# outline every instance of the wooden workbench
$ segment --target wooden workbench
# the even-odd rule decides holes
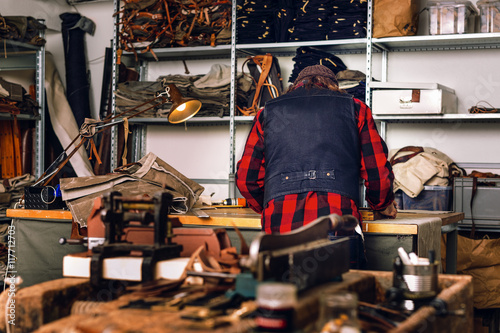
[[[250,318],[237,320],[225,326],[215,328],[201,327],[205,323],[182,318],[191,309],[171,309],[160,306],[173,296],[158,296],[147,298],[129,292],[112,300],[105,297],[112,289],[91,290],[88,279],[74,278],[63,278],[16,290],[14,318],[10,327],[11,333],[33,332],[37,333],[90,332],[168,332],[208,332],[219,333],[254,332],[255,322]],[[449,311],[462,311],[460,315],[437,316],[436,309],[430,306],[423,306],[389,333],[431,332],[435,333],[452,332],[471,333],[473,328],[472,281],[471,276],[439,275],[438,282],[439,293],[437,297],[445,302]],[[295,309],[294,321],[298,327],[312,326],[318,317],[320,296],[326,293],[334,293],[340,290],[348,290],[357,294],[360,301],[376,304],[384,301],[386,291],[392,284],[392,272],[357,271],[353,270],[342,275],[342,281],[328,283],[314,287],[301,293]],[[0,312],[6,313],[8,290],[0,295]],[[0,331],[6,332],[6,320],[0,322]],[[100,302],[89,302],[77,304],[75,301],[96,300]]]
[[[248,208],[216,208],[202,210],[210,216],[207,218],[199,217],[190,212],[182,215],[175,214],[171,214],[169,218],[177,220],[184,225],[223,226],[230,227],[234,224],[236,227],[261,229],[261,215]],[[464,213],[460,212],[413,212],[400,211],[396,219],[387,219],[372,221],[364,221],[365,225],[363,229],[364,232],[389,233],[416,233],[415,227],[401,227],[400,221],[409,220],[417,218],[423,218],[440,217],[443,226],[456,223],[464,219]],[[6,216],[10,218],[32,219],[43,219],[72,220],[71,212],[67,210],[40,210],[18,209],[7,209]]]
[[[417,238],[419,231],[419,224],[438,219],[441,224],[441,234],[447,234],[446,251],[446,273],[456,273],[457,232],[458,222],[464,219],[464,213],[423,211],[400,211],[396,219],[386,219],[371,221],[364,221],[363,230],[368,247],[375,240],[380,240],[384,237],[382,244],[387,239],[396,239],[400,240],[406,237]],[[170,219],[178,221],[184,225],[207,227],[226,227],[232,242],[238,247],[240,242],[232,226],[238,227],[242,232],[248,244],[261,230],[261,216],[249,208],[219,208],[202,209],[210,217],[199,217],[192,213],[177,215],[171,214]],[[24,222],[61,221],[71,221],[71,213],[66,210],[42,210],[8,209],[7,216]],[[380,257],[386,262],[382,264],[377,263],[369,268],[373,270],[390,270],[392,258],[382,253]],[[414,251],[418,244],[412,240],[408,241],[416,244],[403,246],[408,251]],[[394,253],[393,247],[389,252]],[[378,243],[372,246],[379,247]]]
[[[170,219],[176,219],[184,225],[226,226],[231,227],[234,223],[237,227],[261,229],[261,215],[248,208],[217,208],[215,209],[206,209],[202,210],[210,217],[207,218],[199,217],[192,213],[180,215],[170,215]],[[446,212],[436,212],[424,211],[420,212],[414,211],[400,211],[396,219],[385,219],[373,221],[364,221],[363,232],[386,233],[396,233],[415,234],[418,230],[410,224],[402,226],[401,222],[414,219],[427,218],[432,218],[436,217],[440,218],[443,226],[457,223],[464,219],[464,213]]]
[[[369,243],[376,237],[382,237],[382,235],[389,237],[407,236],[414,237],[408,242],[415,243],[410,245],[404,246],[407,251],[417,251],[419,228],[422,228],[422,224],[438,220],[441,225],[441,233],[447,235],[446,250],[446,273],[456,274],[458,222],[464,219],[464,212],[410,211],[399,211],[396,219],[385,219],[363,222],[363,232],[367,235],[366,239]],[[261,216],[249,208],[217,208],[202,210],[210,217],[199,217],[191,213],[183,215],[170,215],[171,219],[177,220],[184,225],[209,226],[227,227],[232,228],[234,224],[237,228],[244,229],[244,234],[246,238],[251,240],[261,229]],[[371,269],[384,270],[392,270],[391,264],[392,258],[382,255],[384,263],[380,264],[378,263],[370,267]],[[426,251],[422,251],[419,254],[426,256]],[[439,256],[440,248],[435,253]],[[393,252],[394,248],[389,251]]]

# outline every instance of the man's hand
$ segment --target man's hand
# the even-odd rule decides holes
[[[396,218],[397,214],[397,210],[395,202],[392,202],[388,207],[381,211],[380,212],[381,214],[390,218]]]

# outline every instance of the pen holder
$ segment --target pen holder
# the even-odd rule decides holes
[[[427,264],[404,265],[402,272],[403,278],[408,288],[408,297],[414,299],[429,298],[436,297],[438,290],[438,270],[439,264],[437,263]]]

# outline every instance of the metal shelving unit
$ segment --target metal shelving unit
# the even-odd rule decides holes
[[[232,178],[235,172],[234,151],[234,132],[236,123],[251,123],[254,117],[243,117],[235,115],[235,83],[237,59],[256,54],[271,53],[276,56],[294,56],[297,48],[303,46],[308,46],[337,54],[366,54],[366,105],[371,105],[372,54],[382,53],[382,81],[387,81],[388,56],[389,52],[442,51],[490,49],[500,49],[500,33],[483,33],[451,35],[417,36],[377,38],[372,38],[372,0],[368,0],[367,38],[316,41],[249,44],[236,44],[236,26],[232,26],[232,40],[231,45],[219,45],[215,47],[206,46],[157,49],[153,50],[160,61],[191,59],[204,59],[231,58],[231,72],[232,70],[230,116],[221,118],[209,117],[195,117],[188,120],[188,124],[197,125],[224,125],[229,124],[230,132],[230,158],[229,193],[234,194]],[[500,120],[500,114],[445,114],[443,115],[400,115],[374,116],[375,120],[381,124],[381,135],[385,138],[386,124],[391,123],[418,122],[484,122]],[[134,134],[133,141],[139,153],[136,157],[140,157],[140,153],[146,149],[144,145],[147,125],[170,125],[166,119],[158,118],[134,118],[129,121],[134,124],[137,129]],[[147,62],[155,60],[151,53],[139,54],[141,63],[140,67],[141,77],[145,77],[147,70]],[[234,1],[232,19],[236,22],[236,4]],[[119,10],[119,0],[115,0],[115,11]],[[121,58],[134,56],[125,52]]]
[[[393,123],[423,122],[475,122],[496,121],[500,121],[500,114],[460,114],[450,114],[428,115],[375,115],[373,116],[375,120],[383,121]]]
[[[500,48],[500,33],[469,33],[465,34],[443,35],[412,36],[400,37],[372,38],[372,40],[375,48],[379,48],[381,51],[396,52],[429,51],[471,50],[486,49],[496,49]]]
[[[36,117],[32,115],[21,114],[16,116],[18,120],[29,121],[35,121],[36,135],[36,142],[34,155],[35,161],[35,176],[38,178],[44,172],[45,164],[45,96],[45,46],[38,47],[33,45],[11,40],[3,40],[4,46],[2,60],[0,63],[0,71],[35,70],[36,100],[39,106],[39,110],[40,116]],[[6,114],[1,114],[1,119],[11,119],[12,117]],[[41,38],[45,37],[43,30],[39,33]]]
[[[382,52],[382,81],[387,81],[388,61],[388,54],[391,52],[416,52],[447,51],[500,49],[500,33],[469,33],[467,34],[441,35],[374,38],[372,40],[374,52]],[[386,138],[387,124],[392,123],[410,123],[427,122],[431,123],[450,122],[472,123],[475,122],[496,122],[500,121],[500,114],[474,114],[459,113],[455,114],[427,115],[374,115],[374,119],[380,123],[380,133],[383,138]]]

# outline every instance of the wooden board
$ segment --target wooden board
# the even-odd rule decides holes
[[[70,211],[66,210],[41,210],[19,209],[7,209],[6,214],[7,217],[13,218],[40,219],[68,220],[72,220],[72,216]]]

